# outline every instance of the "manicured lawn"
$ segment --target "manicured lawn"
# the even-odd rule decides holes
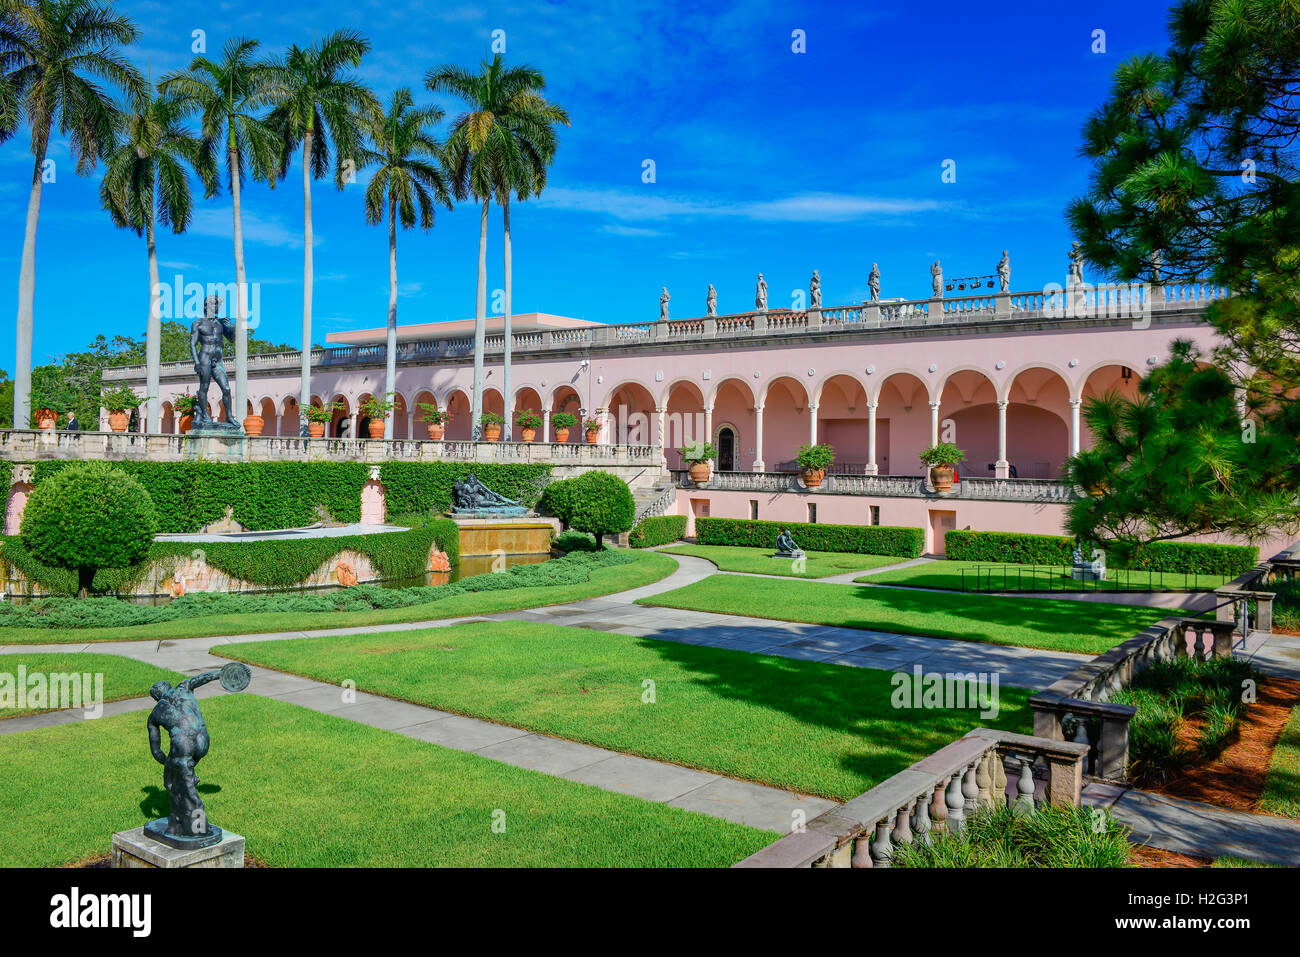
[[[807,552],[805,565],[801,571],[796,571],[790,559],[773,557],[775,550],[733,546],[691,545],[685,544],[660,549],[661,552],[694,556],[712,561],[721,571],[746,572],[800,578],[819,578],[851,571],[876,568],[905,561],[901,558],[838,552]]]
[[[212,738],[212,750],[199,766],[200,790],[213,823],[246,836],[248,853],[275,867],[385,866],[728,866],[774,840],[775,834],[514,767],[254,695],[232,695],[208,700],[202,705]],[[0,821],[4,821],[0,866],[50,866],[107,853],[112,834],[168,813],[161,768],[148,753],[142,715],[130,714],[0,737]],[[494,821],[504,822],[504,833],[493,832]]]
[[[1108,569],[1109,581],[1084,583],[1069,578],[1070,568],[1065,566],[1039,566],[944,560],[935,560],[906,568],[886,571],[858,578],[858,582],[961,591],[964,587],[966,591],[1164,591],[1211,590],[1227,580],[1221,576],[1196,575]]]
[[[1165,611],[1106,603],[1089,603],[1058,599],[980,596],[888,588],[869,588],[814,582],[748,578],[740,576],[714,575],[688,586],[641,600],[637,603],[753,617],[803,622],[1082,653],[1098,654],[1164,617]]]
[[[892,707],[889,672],[625,636],[607,632],[530,623],[489,622],[409,632],[222,645],[214,653],[335,683],[351,678],[363,690],[586,743],[841,800],[852,798],[981,723],[1027,733],[1030,723],[1024,689],[1000,688],[1001,714],[987,722],[974,710],[899,711]],[[653,682],[653,703],[643,702],[648,680]]]
[[[103,703],[147,695],[150,687],[159,680],[178,681],[187,677],[172,671],[116,655],[85,653],[0,654],[0,719],[52,710],[68,706],[70,702],[50,700],[50,675],[92,676],[88,687],[78,680],[77,690],[88,695],[76,704],[78,708],[85,708],[97,693],[96,688],[101,689]],[[20,668],[25,668],[26,690],[24,707],[18,707],[17,685]],[[34,698],[35,687],[31,680],[34,675],[44,676],[39,684],[45,689],[41,700]],[[101,676],[102,684],[96,683],[95,675]],[[10,687],[14,698],[9,699]]]
[[[1259,806],[1262,811],[1293,818],[1300,819],[1300,704],[1293,710],[1274,751]]]
[[[216,615],[208,617],[177,620],[125,628],[50,629],[0,628],[0,644],[87,642],[195,637],[362,626],[429,620],[513,610],[564,603],[630,589],[659,581],[678,567],[672,559],[652,552],[639,552],[632,564],[592,569],[590,581],[567,587],[532,587],[458,595],[435,602],[401,608],[345,612]]]

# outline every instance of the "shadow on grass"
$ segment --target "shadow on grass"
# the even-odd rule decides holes
[[[142,813],[147,820],[169,817],[171,809],[170,798],[165,789],[157,786],[150,785],[140,789],[145,796],[139,806]],[[214,794],[221,792],[221,786],[214,784],[199,784],[197,790],[202,794]]]

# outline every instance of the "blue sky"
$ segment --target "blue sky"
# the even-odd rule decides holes
[[[669,287],[673,317],[699,316],[711,281],[723,313],[752,308],[756,272],[766,274],[771,306],[784,306],[819,268],[826,306],[865,299],[871,262],[879,262],[884,297],[929,295],[929,262],[941,258],[946,277],[992,273],[1002,249],[1009,248],[1016,291],[1064,281],[1069,242],[1063,206],[1085,186],[1089,166],[1077,157],[1080,122],[1104,98],[1114,67],[1128,54],[1165,48],[1165,4],[1156,0],[1090,0],[1088,4],[879,1],[852,10],[844,3],[568,2],[456,3],[128,0],[117,4],[144,32],[132,58],[156,77],[189,64],[192,30],[204,29],[211,54],[232,34],[259,38],[267,55],[344,25],[365,31],[374,50],[359,72],[382,98],[402,84],[455,116],[461,107],[422,91],[425,70],[445,63],[474,64],[487,53],[494,30],[504,30],[507,60],[532,64],[546,73],[549,95],[571,114],[544,196],[513,208],[514,312],[544,311],[611,323],[656,319],[660,286]],[[44,189],[37,249],[35,363],[84,345],[97,333],[142,335],[149,306],[144,240],[113,228],[97,199],[98,175],[76,177],[64,142],[52,147],[58,180]],[[315,188],[315,340],[332,331],[383,326],[387,304],[387,230],[363,222],[359,183],[342,192],[318,181]],[[259,336],[297,345],[301,337],[302,199],[297,165],[279,188],[254,183],[243,191],[247,276],[262,285]],[[473,317],[479,216],[469,204],[439,215],[434,229],[399,234],[399,323]],[[189,233],[158,237],[163,281],[228,282],[234,277],[229,192],[200,204]],[[1,148],[0,211],[4,219],[0,272],[9,303],[15,304],[31,156],[29,137],[21,133]],[[489,293],[502,285],[500,212],[495,208],[489,238]],[[0,366],[13,373],[13,318],[0,326]],[[1105,30],[1106,53],[1092,53],[1093,30]],[[955,161],[956,183],[942,182],[943,161]],[[792,52],[794,30],[805,31],[806,53]],[[643,183],[644,160],[654,160],[655,182]]]

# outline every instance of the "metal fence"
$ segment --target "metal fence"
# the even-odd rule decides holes
[[[966,592],[1148,592],[1171,591],[1211,591],[1231,579],[1227,576],[1209,576],[1205,574],[1162,572],[1145,569],[1107,568],[1107,579],[1086,580],[1071,578],[1069,566],[1050,566],[1006,563],[982,565],[961,569],[961,591]]]

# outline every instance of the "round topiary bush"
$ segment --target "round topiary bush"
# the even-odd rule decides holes
[[[635,504],[631,491],[625,482],[611,473],[600,471],[590,471],[569,481],[567,525],[576,530],[595,534],[597,546],[602,546],[604,534],[617,534],[632,529],[635,517]]]
[[[134,478],[104,462],[82,462],[67,466],[37,485],[28,500],[21,525],[23,547],[39,562],[77,572],[80,598],[88,595],[96,570],[135,565],[145,559],[159,524],[154,506],[144,487]]]

